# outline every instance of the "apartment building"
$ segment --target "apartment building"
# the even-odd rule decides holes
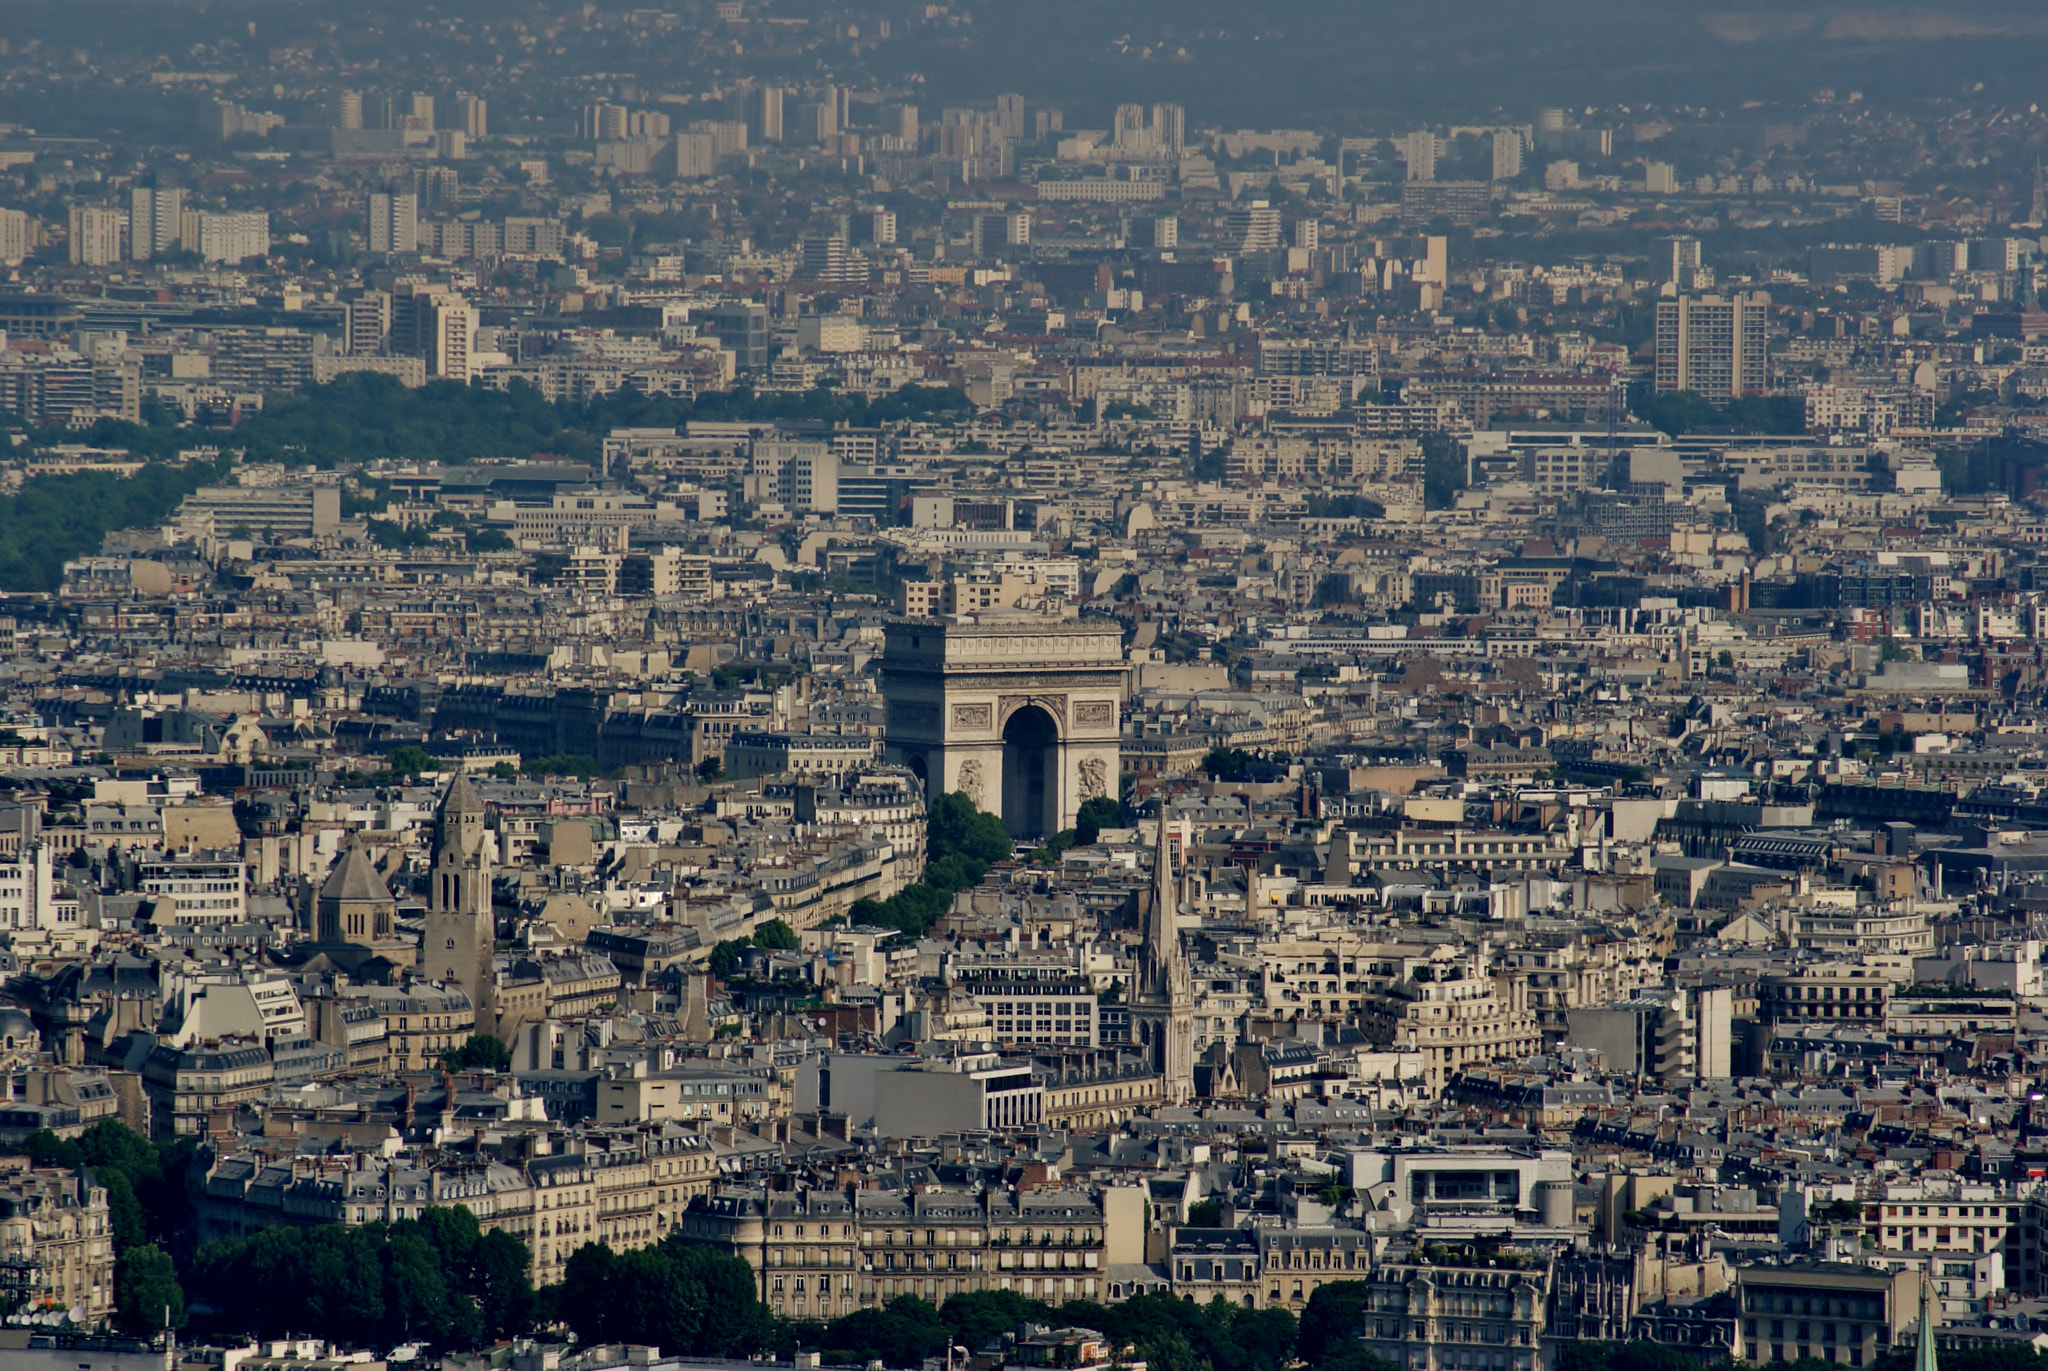
[[[236,856],[198,854],[173,856],[141,863],[137,887],[145,897],[157,902],[159,922],[166,918],[180,924],[238,924],[246,921],[246,868]]]
[[[1507,1250],[1481,1256],[1462,1248],[1434,1247],[1391,1257],[1360,1277],[1367,1285],[1360,1335],[1366,1350],[1410,1371],[1540,1371],[1540,1348],[1547,1326],[1553,1259]]]
[[[477,1028],[474,1008],[468,994],[461,987],[425,981],[399,986],[348,986],[343,993],[346,999],[374,1007],[385,1023],[387,1060],[393,1071],[435,1070],[442,1056],[465,1045]]]
[[[1096,996],[1090,979],[1070,964],[1034,964],[1007,958],[1000,964],[958,967],[953,973],[957,987],[988,1013],[990,1025],[998,1043],[1094,1047],[1098,1045]]]
[[[1106,1235],[1102,1204],[1092,1195],[1067,1189],[1012,1193],[934,1186],[911,1194],[890,1191],[816,1192],[786,1199],[759,1191],[727,1191],[694,1203],[684,1217],[684,1233],[749,1260],[761,1282],[761,1297],[781,1316],[836,1317],[911,1294],[935,1304],[965,1292],[1002,1289],[1051,1303],[1101,1297]]]
[[[1760,979],[1758,993],[1760,1017],[1769,1024],[1831,1023],[1882,1030],[1892,986],[1882,968],[1821,964],[1797,972],[1768,975]]]
[[[1916,1270],[1881,1271],[1844,1263],[1806,1263],[1742,1268],[1736,1273],[1735,1290],[1739,1337],[1729,1350],[1732,1357],[1763,1362],[1813,1358],[1853,1367],[1871,1367],[1909,1336],[1918,1312],[1923,1276]]]
[[[1655,386],[1659,393],[1692,392],[1709,399],[1723,400],[1761,394],[1766,386],[1766,352],[1768,307],[1743,294],[1727,297],[1682,295],[1657,306]]]
[[[1358,1280],[1373,1264],[1369,1235],[1346,1228],[1311,1226],[1278,1227],[1262,1226],[1254,1230],[1258,1249],[1258,1266],[1261,1289],[1256,1300],[1259,1307],[1288,1309],[1299,1315],[1319,1287],[1334,1282]]]
[[[115,1300],[113,1243],[106,1189],[92,1182],[86,1169],[37,1168],[25,1157],[0,1157],[0,1265],[0,1297],[16,1309],[81,1309],[95,1322],[112,1316]]]
[[[353,1226],[417,1218],[430,1206],[459,1206],[471,1210],[483,1232],[506,1230],[526,1243],[532,1258],[529,1275],[536,1285],[560,1280],[566,1258],[585,1243],[603,1241],[618,1252],[653,1245],[681,1226],[688,1206],[705,1196],[720,1172],[721,1149],[702,1133],[672,1126],[582,1132],[549,1140],[556,1149],[517,1163],[447,1159],[428,1164],[410,1155],[389,1158],[370,1152],[334,1157],[300,1156],[281,1161],[257,1152],[202,1149],[194,1193],[195,1230],[202,1241],[216,1237],[241,1237],[285,1223],[321,1222]]]
[[[53,933],[77,932],[83,925],[78,898],[68,886],[60,886],[55,879],[49,846],[42,842],[31,842],[27,849],[16,853],[11,861],[0,861],[0,927],[15,933],[32,930]]]
[[[1463,1066],[1534,1054],[1542,1043],[1535,1016],[1528,1004],[1526,983],[1519,977],[1496,977],[1472,958],[1412,959],[1404,965],[1405,976],[1383,989],[1362,997],[1359,1016],[1369,1043],[1421,1054],[1424,1078],[1432,1091],[1439,1091]]]
[[[72,264],[97,267],[111,266],[122,260],[128,218],[118,209],[74,205],[69,214],[69,259]]]
[[[821,776],[849,775],[874,762],[877,741],[871,736],[812,734],[748,730],[731,733],[724,751],[725,773],[736,778],[797,774]]]
[[[186,1049],[162,1043],[150,1051],[141,1070],[143,1092],[150,1101],[152,1133],[160,1141],[203,1133],[214,1112],[260,1101],[269,1095],[276,1073],[270,1056],[258,1039],[234,1039],[197,1044]]]
[[[1937,1059],[1982,1037],[2011,1040],[2018,1028],[2018,1004],[2011,996],[1998,992],[1954,992],[1931,994],[1916,988],[1894,990],[1884,1009],[1884,1031],[1902,1054]]]
[[[1885,1184],[1882,1196],[1862,1203],[1864,1235],[1883,1253],[1932,1253],[1941,1255],[2003,1253],[2014,1230],[2026,1222],[2028,1206],[2020,1196],[1997,1185],[1933,1180]]]
[[[663,521],[680,521],[683,516],[673,505],[638,494],[596,487],[557,490],[546,504],[499,500],[488,507],[485,518],[494,525],[510,527],[515,538],[532,538],[547,542],[558,542],[577,537],[591,538]]]

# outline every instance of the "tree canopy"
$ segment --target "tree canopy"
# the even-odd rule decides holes
[[[16,494],[0,496],[0,591],[50,591],[62,584],[64,562],[97,552],[109,531],[162,523],[188,494],[219,477],[222,466],[205,460],[179,464],[154,460],[128,477],[100,471],[31,476]]]
[[[570,1255],[562,1284],[544,1293],[552,1300],[555,1315],[572,1327],[584,1343],[626,1342],[656,1345],[668,1353],[699,1357],[745,1358],[767,1346],[775,1333],[774,1318],[757,1297],[754,1270],[745,1260],[672,1236],[657,1245],[620,1254],[604,1244],[588,1244]]]
[[[444,1054],[442,1062],[451,1071],[486,1070],[503,1072],[511,1068],[511,1055],[509,1049],[493,1034],[478,1033],[471,1035],[463,1045]]]
[[[1631,395],[1630,406],[1638,418],[1673,436],[1700,429],[1716,428],[1754,431],[1770,434],[1800,434],[1806,431],[1804,399],[1798,395],[1764,397],[1740,397],[1721,405],[1691,391],[1660,394],[1644,388]]]
[[[416,1340],[443,1347],[466,1347],[527,1329],[533,1313],[529,1249],[515,1236],[503,1230],[482,1234],[475,1216],[464,1207],[434,1207],[415,1219],[350,1227],[268,1228],[245,1239],[213,1242],[200,1249],[192,1264],[192,1286],[211,1308],[217,1331],[273,1338],[311,1329],[345,1345],[381,1345]]]
[[[16,1149],[38,1167],[88,1168],[95,1182],[107,1191],[110,1233],[116,1259],[116,1318],[128,1332],[147,1336],[163,1329],[167,1310],[172,1327],[183,1325],[185,1301],[170,1250],[182,1246],[186,1234],[184,1174],[193,1154],[191,1140],[155,1145],[115,1119],[102,1119],[72,1141],[45,1129],[28,1135]]]
[[[1076,844],[1085,846],[1097,842],[1102,828],[1121,826],[1123,821],[1122,806],[1117,800],[1106,796],[1097,796],[1083,803],[1078,812],[1074,831]]]
[[[965,793],[953,792],[936,797],[927,819],[927,863],[923,878],[885,901],[861,899],[850,910],[852,922],[896,929],[919,937],[947,912],[955,892],[978,884],[990,866],[1011,856],[1012,842],[1000,818],[981,811]]]

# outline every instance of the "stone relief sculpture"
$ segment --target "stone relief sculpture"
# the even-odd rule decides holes
[[[978,759],[970,759],[962,763],[958,773],[958,790],[963,793],[979,808],[983,800],[983,775],[981,763]]]
[[[1107,770],[1104,762],[1099,757],[1091,757],[1082,761],[1078,769],[1080,794],[1084,801],[1105,796]]]

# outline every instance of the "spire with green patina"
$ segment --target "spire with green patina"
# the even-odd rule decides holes
[[[1931,1279],[1923,1274],[1921,1285],[1921,1301],[1918,1321],[1916,1353],[1914,1371],[1938,1371],[1938,1367],[1931,1299]]]

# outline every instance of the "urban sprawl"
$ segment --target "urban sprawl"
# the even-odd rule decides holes
[[[853,65],[904,42],[969,45],[974,11],[940,3],[894,14],[695,0],[683,10],[510,7],[496,20],[421,19],[385,66],[236,24],[135,62],[23,34],[0,38],[0,97],[71,109],[64,129],[0,125],[0,1367],[7,1371],[587,1371],[846,1366],[931,1371],[1694,1371],[1723,1365],[2022,1371],[2048,1366],[2048,280],[2048,114],[1971,95],[1910,104],[1846,87],[1763,108],[1546,108],[1368,131],[1211,126],[1199,100],[1068,109],[1013,93],[941,105]],[[97,100],[122,135],[75,136]]]

